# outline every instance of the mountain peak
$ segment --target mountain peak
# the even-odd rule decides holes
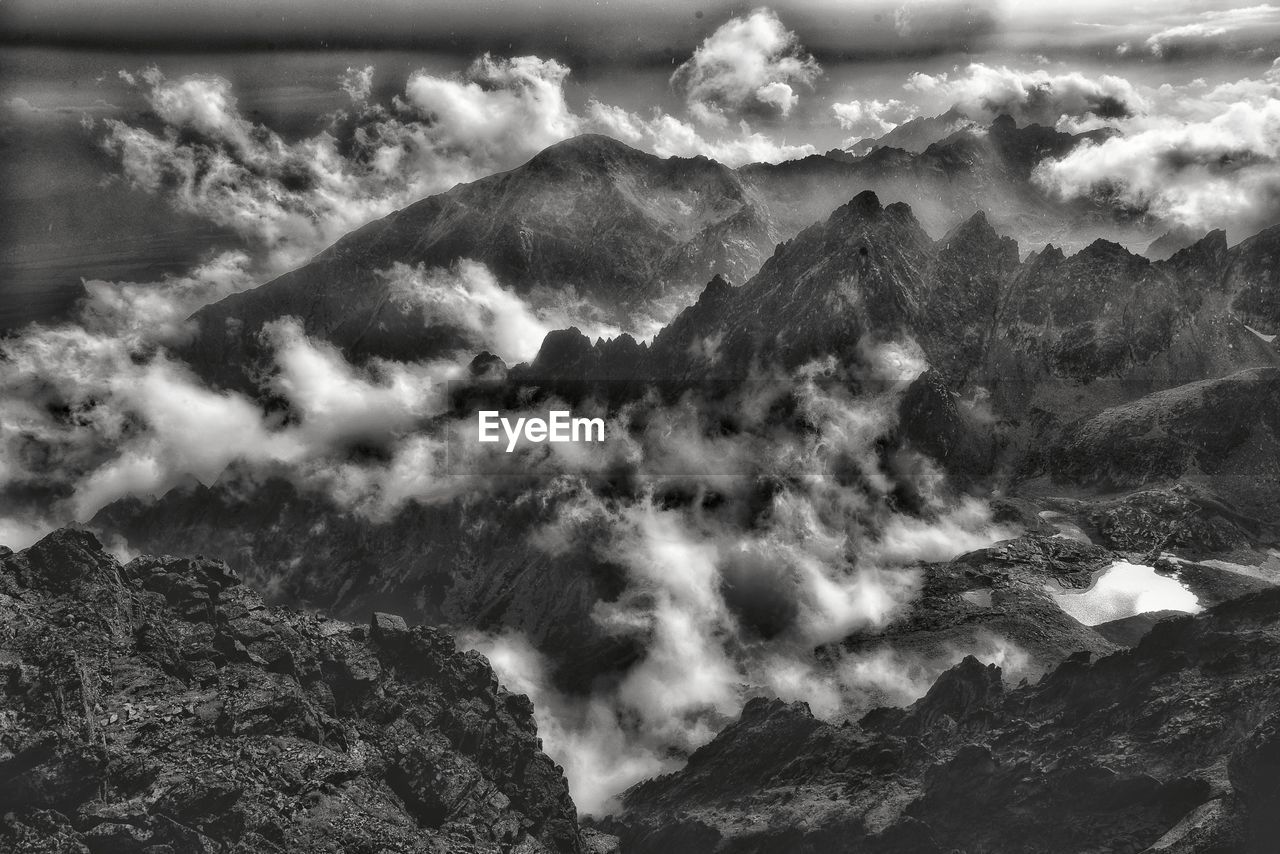
[[[870,190],[862,190],[847,203],[836,210],[831,216],[831,220],[854,217],[859,218],[875,217],[882,213],[884,209],[876,193]]]
[[[1097,238],[1077,254],[1076,258],[1083,260],[1103,259],[1130,262],[1140,261],[1149,263],[1148,259],[1134,253],[1119,243],[1102,238]]]
[[[1016,129],[1017,125],[1015,120],[1008,114],[1002,113],[994,118],[991,123],[990,130],[999,132]]]
[[[988,243],[998,241],[1001,237],[990,223],[985,211],[977,211],[973,215],[962,221],[945,234],[939,242],[941,246],[949,245],[956,241]]]
[[[594,164],[621,161],[658,160],[657,156],[642,151],[607,135],[591,133],[574,136],[553,144],[544,149],[531,159],[530,164],[558,164],[571,163]]]

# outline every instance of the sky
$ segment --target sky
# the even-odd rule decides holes
[[[658,64],[685,55],[728,18],[749,13],[753,4],[652,0],[643,4],[621,0],[473,0],[463,3],[440,0],[225,0],[216,4],[191,0],[117,0],[109,5],[91,0],[9,0],[0,9],[7,41],[50,45],[135,46],[201,49],[265,45],[305,47],[410,48],[467,54],[484,51],[532,51],[566,60],[587,59],[606,64]],[[1073,3],[1000,0],[864,0],[781,0],[770,5],[820,61],[1004,49],[1074,55],[1109,52],[1126,42],[1145,50],[1147,39],[1163,35],[1164,44],[1189,53],[1229,42],[1238,51],[1275,43],[1277,20],[1262,6],[1224,0],[1144,0],[1128,3],[1088,0]]]

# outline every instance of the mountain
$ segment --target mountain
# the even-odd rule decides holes
[[[221,385],[250,389],[263,352],[260,331],[267,322],[289,315],[300,319],[308,334],[335,344],[353,361],[379,357],[412,361],[480,346],[464,326],[426,311],[406,275],[470,259],[484,263],[500,283],[525,296],[538,309],[581,300],[586,314],[631,329],[688,303],[713,274],[741,282],[756,274],[777,243],[791,238],[865,190],[914,202],[921,227],[939,235],[953,227],[960,212],[1000,211],[998,226],[1029,239],[1078,240],[1082,228],[1121,235],[1150,228],[1118,220],[1111,210],[1090,202],[1064,202],[1049,197],[1029,180],[1032,168],[1044,157],[1060,155],[1091,136],[1066,134],[1034,125],[1020,128],[1004,116],[985,129],[959,131],[917,154],[882,147],[861,158],[816,156],[777,164],[754,164],[734,170],[702,157],[660,159],[602,135],[579,136],[548,148],[520,167],[432,196],[351,233],[295,271],[201,309],[192,318],[197,335],[180,352],[202,376]]]
[[[1280,330],[1280,269],[1280,224],[1269,228],[1247,239],[1234,248],[1230,254],[1230,262],[1222,278],[1222,290],[1232,295],[1231,307],[1258,336],[1269,343],[1274,343]]]
[[[1189,228],[1180,226],[1169,230],[1150,243],[1142,254],[1152,260],[1167,260],[1176,253],[1196,243],[1204,236],[1204,232],[1198,232]]]
[[[1214,379],[1204,380],[1164,390],[1109,408],[1067,426],[1048,452],[1050,469],[1057,481],[1085,485],[1105,490],[1129,489],[1152,482],[1207,479],[1219,483],[1218,490],[1243,510],[1268,519],[1277,509],[1272,488],[1280,482],[1280,368],[1257,368]]]
[[[863,139],[844,149],[842,153],[856,157],[866,155],[878,148],[894,148],[914,153],[921,153],[932,144],[940,141],[965,128],[980,127],[978,123],[966,117],[955,107],[937,116],[918,116],[902,123],[879,137]]]
[[[1044,158],[1059,157],[1083,142],[1098,140],[1108,132],[1098,131],[1074,135],[1033,124],[1020,127],[1008,116],[999,116],[988,127],[966,126],[916,152],[881,146],[860,157],[819,155],[773,164],[752,164],[737,170],[768,208],[779,233],[787,236],[822,218],[857,193],[868,189],[885,198],[908,201],[922,225],[933,235],[943,234],[963,216],[981,210],[992,212],[998,227],[1029,243],[1051,241],[1074,246],[1103,234],[1118,240],[1149,242],[1154,225],[1092,200],[1065,201],[1048,195],[1030,179],[1034,169]]]
[[[879,345],[916,340],[930,368],[903,393],[898,425],[879,439],[880,454],[910,447],[937,461],[958,489],[995,490],[1036,501],[1041,508],[1074,490],[1157,490],[1190,480],[1250,518],[1268,518],[1280,493],[1280,473],[1274,466],[1277,429],[1267,404],[1280,350],[1264,337],[1277,328],[1263,311],[1255,312],[1256,330],[1239,321],[1233,307],[1270,292],[1268,232],[1231,248],[1217,231],[1162,262],[1152,262],[1110,241],[1098,240],[1071,256],[1051,245],[1019,262],[1019,248],[978,213],[934,241],[904,203],[886,204],[864,191],[777,248],[741,287],[715,275],[700,296],[647,344],[626,335],[594,343],[575,328],[550,333],[532,363],[508,367],[481,353],[472,369],[484,373],[483,392],[521,399],[530,387],[551,390],[603,380],[610,406],[637,400],[651,384],[676,392],[696,387],[714,396],[752,377],[783,377],[809,362],[835,363],[855,383],[880,383],[869,366]],[[551,658],[560,685],[575,688],[635,660],[637,649],[604,631],[591,615],[595,603],[617,596],[625,575],[593,554],[590,542],[555,556],[526,547],[527,536],[559,513],[558,502],[522,502],[518,477],[478,504],[463,497],[430,504],[410,503],[377,523],[277,479],[242,490],[232,471],[222,484],[174,490],[159,501],[130,500],[105,509],[92,524],[145,552],[195,548],[223,558],[280,598],[348,617],[395,606],[417,621],[520,631]],[[623,466],[590,481],[605,500],[633,495],[636,471]],[[296,558],[311,548],[331,556],[322,567]],[[470,412],[462,392],[456,417]]]
[[[1280,232],[1264,232],[1229,249],[1220,230],[1162,262],[1154,262],[1101,238],[1071,256],[1052,244],[1020,261],[1017,242],[999,234],[984,214],[977,213],[934,242],[905,203],[882,205],[875,193],[864,191],[820,222],[778,246],[756,275],[738,288],[714,278],[696,302],[660,331],[648,348],[627,358],[633,376],[659,380],[715,376],[744,377],[752,364],[792,367],[818,355],[857,361],[862,346],[910,334],[954,386],[989,386],[1009,413],[1021,415],[1043,389],[1106,380],[1127,383],[1124,388],[1090,390],[1127,399],[1157,389],[1249,368],[1280,365],[1280,351],[1269,337],[1280,325],[1271,315],[1269,296],[1279,284],[1269,268]],[[550,348],[534,361],[538,375],[591,372],[592,358],[564,367]],[[603,342],[593,358],[607,364],[614,344]],[[626,338],[617,347],[633,348]]]
[[[657,158],[604,136],[587,135],[551,146],[520,167],[432,196],[351,233],[298,270],[199,310],[193,317],[199,335],[182,353],[202,375],[230,385],[244,385],[243,370],[262,354],[258,333],[265,323],[288,314],[300,318],[309,334],[333,343],[355,361],[375,356],[408,360],[428,357],[477,344],[457,325],[424,315],[422,306],[398,293],[393,267],[447,267],[462,258],[483,262],[499,281],[538,302],[581,296],[607,318],[623,321],[721,271],[741,278],[753,272],[778,239],[757,201],[732,170],[706,158]]]
[[[881,205],[875,193],[864,191],[836,210],[825,223],[811,226],[777,248],[756,276],[738,289],[708,288],[693,308],[683,313],[657,335],[648,351],[650,377],[672,380],[690,377],[745,377],[753,365],[792,368],[818,356],[845,353],[865,337],[890,340],[909,328],[921,309],[923,276],[933,244],[906,204]]]
[[[0,614],[7,629],[0,641],[0,672],[4,672],[4,733],[0,756],[0,846],[9,851],[234,851],[249,852],[393,850],[409,852],[580,852],[583,845],[564,775],[541,751],[530,700],[503,690],[483,656],[456,651],[452,638],[430,627],[408,627],[400,617],[375,613],[364,626],[267,606],[224,565],[204,559],[140,557],[121,567],[89,533],[61,529],[23,552],[0,554]]]
[[[1000,668],[969,657],[941,676],[921,699],[905,709],[879,709],[855,723],[834,724],[815,719],[805,704],[762,698],[749,701],[738,720],[692,756],[683,770],[640,784],[625,794],[621,811],[603,824],[629,852],[901,852],[988,851],[1059,852],[1095,851],[1264,852],[1274,847],[1280,774],[1280,691],[1273,677],[1280,667],[1280,592],[1273,588],[1236,599],[1197,616],[1181,616],[1159,622],[1134,648],[1092,661],[1089,652],[1073,655],[1036,684],[1006,685]]]

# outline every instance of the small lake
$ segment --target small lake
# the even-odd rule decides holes
[[[1175,578],[1157,573],[1152,567],[1120,561],[1101,571],[1090,588],[1082,591],[1066,591],[1056,587],[1049,589],[1054,601],[1067,614],[1086,625],[1091,626],[1144,613],[1162,611],[1199,612],[1202,608],[1196,596]]]

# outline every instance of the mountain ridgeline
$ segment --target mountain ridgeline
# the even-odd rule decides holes
[[[182,353],[204,377],[226,386],[250,388],[249,376],[263,354],[259,333],[266,323],[287,315],[301,319],[308,333],[334,343],[352,360],[428,358],[477,344],[467,330],[433,317],[424,322],[422,308],[397,297],[396,265],[427,270],[469,259],[483,263],[499,280],[539,307],[580,299],[600,318],[626,328],[666,316],[689,302],[715,273],[742,282],[756,273],[778,244],[826,217],[860,191],[870,188],[886,198],[912,199],[925,228],[940,234],[954,223],[957,211],[1000,211],[999,227],[1030,240],[1080,241],[1082,230],[1117,235],[1147,234],[1153,226],[1092,202],[1066,202],[1049,197],[1027,178],[1044,157],[1060,156],[1094,135],[1072,135],[1033,125],[1019,128],[1005,116],[986,128],[965,127],[917,153],[883,146],[862,157],[836,154],[731,169],[705,157],[660,159],[602,135],[579,136],[549,147],[524,165],[432,196],[351,233],[303,266],[264,285],[201,309],[192,317],[200,334]]]

